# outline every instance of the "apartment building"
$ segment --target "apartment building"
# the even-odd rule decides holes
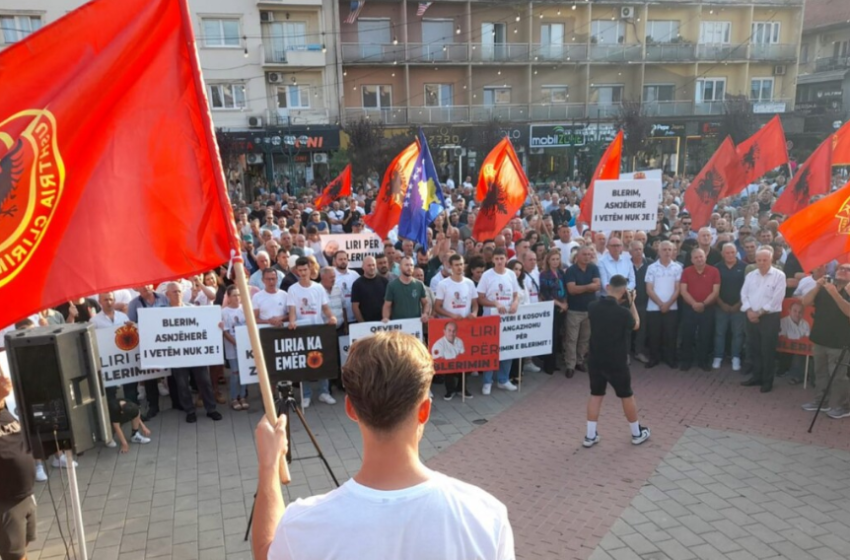
[[[800,59],[800,67],[796,95],[796,112],[805,117],[804,131],[813,143],[820,141],[850,117],[850,2],[836,2],[832,0],[807,0],[806,5]]]
[[[284,176],[308,182],[315,177],[327,175],[328,156],[340,147],[338,67],[337,53],[338,5],[337,0],[189,0],[200,59],[212,115],[224,153],[232,156],[227,165],[239,167],[245,172],[280,182]],[[20,40],[83,4],[84,0],[0,0],[0,49]]]
[[[575,149],[594,139],[610,137],[624,101],[641,101],[658,145],[655,164],[670,170],[683,170],[689,145],[715,133],[726,95],[747,95],[752,101],[753,110],[762,119],[793,112],[804,0],[743,0],[622,2],[601,0],[511,2],[448,0],[433,2],[367,0],[353,23],[347,23],[352,2],[339,0],[339,16],[344,122],[366,117],[396,128],[423,125],[436,142],[464,145],[474,126],[497,118],[520,150],[531,173],[563,171]]]

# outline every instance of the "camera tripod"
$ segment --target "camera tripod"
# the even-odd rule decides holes
[[[846,368],[850,367],[850,363],[845,363],[845,358],[850,348],[849,346],[844,346],[840,355],[832,372],[817,409],[814,414],[814,416],[808,429],[808,433],[812,433],[814,425],[829,395],[829,391],[834,380],[839,371],[843,369],[844,370],[843,374],[847,375]]]
[[[292,454],[291,425],[290,421],[292,411],[297,416],[316,450],[317,456],[299,457],[293,460],[302,460],[316,458],[321,459],[336,487],[341,486],[319,445],[293,395],[292,390],[292,383],[287,381],[280,381],[276,384],[277,398],[275,402],[276,417],[282,414],[287,418],[286,427],[287,449],[286,460],[288,464],[293,461]],[[256,500],[256,492],[251,512],[243,541],[247,541],[251,530]]]

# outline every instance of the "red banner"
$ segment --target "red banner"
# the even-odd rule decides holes
[[[809,339],[814,319],[814,310],[812,306],[804,307],[800,298],[786,298],[783,302],[780,323],[780,330],[777,347],[778,352],[809,356],[813,356],[813,346]]]
[[[491,316],[457,320],[451,319],[430,319],[428,324],[429,340],[429,349],[433,358],[435,373],[440,374],[480,371],[493,371],[499,369],[500,339],[500,317],[495,315]]]

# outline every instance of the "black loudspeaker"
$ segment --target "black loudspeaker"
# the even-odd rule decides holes
[[[37,457],[39,447],[45,451],[44,458],[59,449],[82,453],[94,447],[96,441],[103,440],[102,412],[105,399],[97,368],[99,357],[92,325],[75,324],[19,329],[7,334],[5,342],[18,411],[18,415]]]

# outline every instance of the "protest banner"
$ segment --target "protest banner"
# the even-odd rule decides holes
[[[807,356],[813,356],[813,346],[809,339],[814,319],[814,307],[804,307],[800,298],[784,298],[780,318],[780,331],[777,346],[777,351],[785,353]]]
[[[137,326],[124,324],[111,328],[102,328],[94,330],[96,337],[100,359],[100,368],[105,387],[119,386],[131,382],[137,382],[171,376],[170,369],[142,369],[140,365],[139,334]]]
[[[653,230],[656,224],[657,211],[662,189],[661,181],[653,178],[643,180],[597,180],[594,184],[594,193],[592,211],[591,226],[594,231],[637,230]]]
[[[392,320],[385,323],[380,321],[376,322],[356,323],[350,324],[349,329],[349,334],[352,344],[359,339],[369,337],[381,332],[388,332],[399,331],[416,336],[419,340],[424,341],[423,330],[424,325],[419,318],[413,319]]]
[[[340,368],[344,365],[347,360],[348,355],[350,347],[350,336],[347,335],[339,337],[339,350]]]
[[[363,233],[359,234],[337,234],[321,235],[321,248],[323,253],[328,254],[332,254],[340,250],[346,251],[349,261],[349,267],[354,268],[361,268],[363,261],[366,256],[374,256],[383,252],[383,242],[377,235],[370,233]]]
[[[554,305],[551,301],[520,306],[515,314],[509,314],[501,315],[500,332],[500,360],[523,358],[552,354],[552,325],[554,318]]]
[[[246,326],[240,326],[235,328],[236,334],[236,342],[240,383],[244,385],[258,383],[257,375],[253,352],[250,345]],[[344,364],[347,358],[350,344],[348,336],[339,336],[339,351],[340,367]],[[258,325],[260,329],[268,327],[270,325]]]
[[[479,371],[491,371],[499,368],[499,357],[500,316],[480,317],[456,320],[452,319],[430,319],[429,324],[429,350],[433,358],[435,373],[440,374]]]
[[[183,306],[181,307],[153,308],[139,308],[139,329],[142,369],[171,368],[217,365],[223,364],[223,335],[219,324],[221,320],[221,306]]]
[[[293,330],[285,327],[261,329],[259,333],[269,375],[273,381],[285,380],[294,382],[323,380],[336,378],[339,372],[339,342],[335,325],[314,325],[299,327]]]
[[[662,180],[663,176],[663,173],[661,169],[650,169],[646,170],[641,170],[629,173],[620,173],[619,180],[643,180],[647,179],[654,180]]]

